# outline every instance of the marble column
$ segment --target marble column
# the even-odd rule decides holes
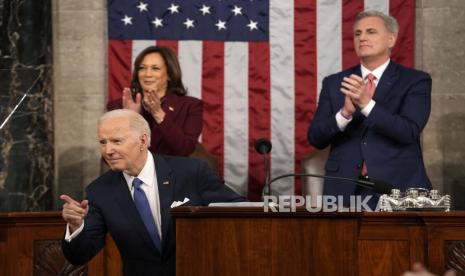
[[[53,120],[52,89],[52,47],[51,0],[38,1],[0,0],[0,124],[4,122],[11,113],[12,115],[5,123],[0,130],[0,212],[7,211],[35,211],[52,209],[52,190],[54,177]]]

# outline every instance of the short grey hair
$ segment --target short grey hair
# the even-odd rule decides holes
[[[397,21],[393,16],[387,15],[379,11],[375,10],[367,10],[359,13],[356,18],[354,25],[360,21],[361,19],[369,17],[377,17],[381,19],[384,23],[385,26],[387,30],[391,33],[397,34],[399,30],[399,26]]]
[[[126,118],[129,120],[129,124],[130,128],[137,136],[140,135],[146,134],[148,138],[148,146],[150,146],[151,136],[151,131],[148,123],[143,116],[136,112],[129,109],[117,109],[105,113],[99,118],[98,123],[99,127],[102,123],[102,122],[109,119],[122,118]]]

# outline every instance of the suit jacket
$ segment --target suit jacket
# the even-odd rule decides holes
[[[104,245],[106,232],[110,232],[118,248],[122,258],[124,275],[175,275],[175,228],[169,212],[172,201],[183,201],[185,197],[190,199],[187,205],[206,205],[213,202],[245,201],[245,199],[234,192],[218,179],[205,162],[190,158],[154,155],[154,159],[157,177],[160,203],[162,242],[161,252],[155,247],[143,223],[135,206],[126,182],[122,173],[110,171],[101,176],[87,186],[86,191],[90,206],[88,214],[85,219],[83,231],[70,242],[62,241],[62,248],[66,258],[74,265],[87,263]]]
[[[353,114],[353,118],[344,131],[340,131],[336,123],[335,114],[344,106],[344,95],[340,90],[343,77],[353,74],[361,76],[361,67],[357,66],[333,75],[329,76],[324,79],[318,107],[308,132],[309,142],[314,146],[321,149],[331,145],[330,153],[325,168],[326,174],[332,176],[340,176],[357,179],[360,173],[362,162],[366,162],[369,178],[383,180],[403,191],[411,187],[431,188],[431,184],[426,174],[420,144],[420,135],[427,122],[431,108],[431,78],[427,73],[404,67],[391,61],[379,81],[373,98],[376,104],[367,118],[358,110]],[[342,183],[332,180],[325,180],[324,194],[349,196],[355,192],[354,184],[347,182]]]
[[[196,98],[188,96],[181,96],[168,92],[162,101],[162,108],[166,114],[163,123],[157,124],[151,114],[144,109],[142,114],[149,124],[151,129],[151,151],[161,154],[180,156],[187,156],[193,153],[197,142],[202,130],[203,124],[203,106],[202,101]],[[122,100],[118,99],[107,103],[107,110],[122,109]]]

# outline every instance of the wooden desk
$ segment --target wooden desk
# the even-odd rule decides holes
[[[325,275],[400,275],[416,261],[424,262],[435,273],[442,273],[446,268],[453,267],[465,274],[465,212],[438,213],[434,212],[371,213],[310,213],[304,210],[300,210],[294,213],[264,213],[262,208],[242,207],[238,208],[222,207],[180,207],[170,211],[176,220],[177,257],[177,276],[190,275]]]
[[[450,267],[458,269],[465,275],[465,212],[435,213],[429,212],[377,213],[310,213],[300,210],[295,213],[264,213],[262,208],[188,207],[179,207],[171,211],[176,220],[177,253],[177,275],[254,275],[399,275],[415,261],[422,261],[438,274]],[[0,213],[0,275],[99,275],[121,275],[121,264],[119,253],[109,235],[105,248],[86,266],[75,267],[66,262],[61,252],[60,244],[65,225],[59,212],[39,212],[35,213]]]
[[[52,276],[61,275],[86,275],[90,276],[121,275],[121,262],[119,258],[119,254],[110,236],[108,236],[106,247],[86,266],[75,267],[66,261],[61,250],[61,240],[64,234],[65,224],[61,216],[61,212],[33,212],[23,213],[18,212],[16,213],[0,213],[0,275],[8,275],[23,276],[38,275],[43,276],[48,275]]]

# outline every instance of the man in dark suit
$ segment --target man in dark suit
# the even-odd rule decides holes
[[[90,260],[104,245],[106,232],[110,232],[120,252],[123,262],[123,275],[175,275],[175,232],[172,218],[169,213],[171,207],[182,202],[188,205],[206,205],[212,202],[245,201],[245,199],[228,188],[202,161],[183,157],[152,155],[148,150],[151,135],[149,125],[141,115],[133,111],[120,109],[106,113],[99,119],[98,132],[101,154],[112,169],[92,182],[86,189],[87,199],[79,202],[66,195],[60,196],[64,202],[62,216],[68,222],[65,237],[62,243],[62,249],[67,259],[73,264],[83,264]]]
[[[342,176],[350,178],[360,177],[384,180],[403,192],[408,188],[413,187],[431,188],[431,184],[426,174],[420,144],[420,135],[427,122],[431,107],[431,77],[426,73],[402,66],[389,59],[398,34],[398,25],[396,19],[377,11],[363,11],[357,17],[353,28],[355,50],[361,64],[349,69],[327,77],[323,81],[318,107],[308,132],[309,142],[315,147],[321,149],[331,145],[331,149],[325,168],[326,174],[330,176]],[[379,196],[368,190],[357,188],[349,182],[337,183],[333,180],[326,180],[324,186],[324,195],[343,195],[346,201],[349,195],[372,195],[371,208],[375,207]]]

